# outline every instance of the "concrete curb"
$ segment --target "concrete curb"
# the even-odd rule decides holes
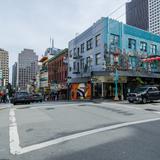
[[[7,107],[0,107],[0,110],[3,110],[9,108]]]

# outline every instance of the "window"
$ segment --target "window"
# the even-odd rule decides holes
[[[80,50],[81,49],[77,48],[77,54],[79,57]]]
[[[99,65],[100,63],[101,58],[101,54],[99,53],[97,54],[96,55],[96,65]]]
[[[98,34],[95,38],[95,45],[96,47],[100,46],[100,34]]]
[[[136,66],[136,58],[134,57],[130,57],[130,62],[131,68],[135,68]]]
[[[84,69],[84,59],[81,59],[80,62],[80,68],[83,69]]]
[[[79,72],[79,61],[77,64],[77,72]]]
[[[90,57],[87,57],[86,59],[86,63],[87,67],[91,66],[91,61]]]
[[[70,50],[69,53],[69,57],[72,58],[72,50]]]
[[[67,71],[65,71],[65,78],[67,78]]]
[[[110,39],[110,44],[115,46],[119,46],[119,36],[117,35],[111,34]]]
[[[129,38],[128,41],[128,48],[135,50],[136,50],[136,40]]]
[[[84,48],[85,46],[84,42],[82,45],[81,43],[81,53],[84,53],[84,49],[86,48]]]
[[[73,65],[73,70],[76,70],[76,62],[74,62]]]
[[[140,42],[140,50],[146,52],[147,52],[147,43],[145,42]]]
[[[87,50],[88,50],[92,49],[92,39],[91,39],[87,41]]]
[[[151,44],[150,49],[150,53],[155,55],[157,52],[157,46],[153,44]]]
[[[74,53],[73,53],[75,57],[76,55],[76,48],[74,48]]]

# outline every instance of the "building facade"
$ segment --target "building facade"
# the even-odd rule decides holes
[[[47,56],[43,56],[39,61],[41,64],[41,68],[39,73],[40,83],[40,90],[43,95],[48,94],[49,93],[49,89],[48,76],[48,57]]]
[[[118,79],[118,92],[119,97],[123,99],[128,94],[126,93],[130,91],[135,88],[135,86],[141,83],[146,84],[159,83],[160,70],[158,60],[154,63],[143,63],[142,59],[151,56],[156,56],[160,55],[160,36],[156,35],[140,29],[119,22],[112,19],[106,18],[101,18],[89,28],[84,32],[69,42],[68,71],[68,77],[72,78],[67,80],[70,82],[71,95],[71,99],[75,99],[84,98],[88,99],[92,97],[101,98],[113,98],[115,95],[115,79]],[[117,67],[118,71],[118,74],[114,74]],[[115,66],[116,56],[118,59],[117,63]]]
[[[158,0],[148,0],[149,10],[148,8],[149,12],[149,31],[150,31],[152,32],[160,35],[160,1]]]
[[[59,94],[59,99],[66,99],[67,97],[67,69],[68,71],[67,64],[66,65],[65,61],[68,55],[68,49],[65,49],[63,50],[58,54],[52,58],[48,61],[48,74],[49,82],[51,90],[52,94],[57,93]]]
[[[15,62],[15,63],[12,67],[12,87],[16,89],[17,85],[17,62]]]
[[[158,0],[133,0],[130,2],[126,3],[126,23],[129,25],[131,25],[139,28],[145,30],[149,31],[153,33],[158,34],[160,35],[160,1]]]
[[[134,26],[141,29],[146,30],[148,31],[149,29],[149,23],[148,6],[148,0],[132,0],[132,2],[130,2],[126,3],[126,23],[129,25]]]
[[[27,85],[34,79],[35,79],[37,71],[38,63],[38,57],[35,52],[31,49],[24,49],[18,56],[18,72],[17,81],[18,85],[17,85],[19,88],[19,90],[27,90]]]
[[[3,86],[7,86],[9,82],[9,56],[8,52],[2,49],[0,49],[0,69],[2,70],[2,74],[3,80],[2,79],[3,83]]]
[[[3,76],[1,68],[0,70],[0,91],[2,89],[3,85]]]

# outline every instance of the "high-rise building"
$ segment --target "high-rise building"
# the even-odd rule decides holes
[[[15,62],[15,63],[12,67],[12,84],[13,88],[16,88],[17,82],[17,62]]]
[[[2,49],[0,49],[0,68],[2,71],[2,76],[3,86],[6,86],[8,84],[9,80],[9,64],[8,66],[9,60],[9,56],[8,52]]]
[[[160,0],[133,0],[130,2],[126,3],[126,23],[133,26],[140,28],[144,30],[146,30],[160,35]]]
[[[149,30],[152,32],[160,35],[160,0],[150,0],[148,1],[149,7]]]
[[[38,65],[38,57],[34,51],[34,50],[29,49],[25,49],[19,54],[18,59],[18,70],[17,83],[20,90],[25,90],[27,89],[27,85],[34,79],[36,78],[36,76]]]

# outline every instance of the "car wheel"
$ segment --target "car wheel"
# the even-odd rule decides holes
[[[133,103],[133,101],[129,100],[129,103]]]
[[[147,103],[147,99],[145,97],[142,99],[142,103],[145,104]]]
[[[16,105],[16,102],[14,102],[13,105]]]

